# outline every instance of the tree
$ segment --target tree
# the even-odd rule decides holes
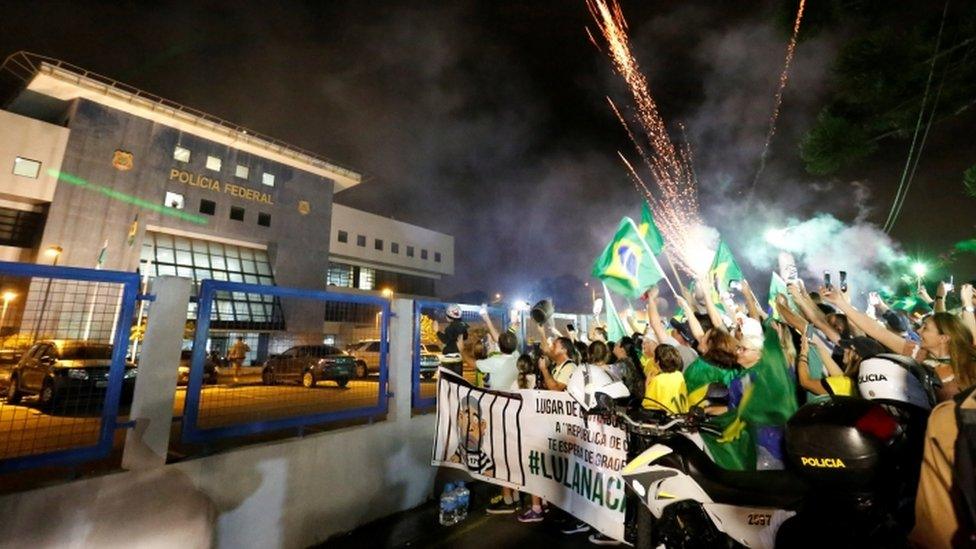
[[[801,143],[801,157],[811,173],[822,175],[834,173],[869,157],[879,148],[879,142],[886,139],[909,140],[914,134],[924,99],[925,109],[922,124],[927,124],[931,115],[932,125],[967,112],[976,104],[976,10],[966,3],[951,4],[945,17],[938,52],[934,50],[943,20],[943,3],[834,0],[808,6],[815,24],[807,37],[824,28],[846,28],[850,37],[842,45],[832,67],[834,77],[828,102]]]

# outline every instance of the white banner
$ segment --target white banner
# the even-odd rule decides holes
[[[432,464],[466,470],[474,479],[514,488],[541,497],[609,536],[622,540],[624,536],[625,489],[620,471],[626,464],[626,432],[619,427],[607,424],[597,417],[583,418],[582,408],[565,392],[525,390],[509,393],[478,388],[442,369],[438,391],[438,417]]]

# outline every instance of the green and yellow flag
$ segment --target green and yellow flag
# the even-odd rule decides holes
[[[796,310],[793,300],[788,291],[787,284],[778,273],[773,272],[771,279],[768,296],[768,304],[770,308],[772,318],[776,320],[782,320],[776,307],[775,302],[776,297],[781,294],[786,296],[791,310]]]
[[[638,226],[638,231],[644,239],[648,246],[655,255],[660,254],[664,247],[664,242],[663,237],[655,223],[651,210],[646,200],[642,206],[641,222]]]
[[[641,236],[638,228],[631,218],[624,217],[621,221],[614,237],[604,250],[595,260],[591,274],[602,281],[611,290],[629,298],[637,298],[648,288],[664,278],[653,252]]]
[[[607,284],[603,284],[604,294],[604,308],[606,316],[606,325],[608,341],[618,341],[628,334],[623,322],[620,318],[617,312],[610,293],[606,285]]]
[[[729,288],[729,282],[735,280],[743,280],[743,274],[734,257],[730,249],[724,241],[720,239],[712,264],[709,270],[712,279],[717,280],[718,288],[723,292],[727,292]]]

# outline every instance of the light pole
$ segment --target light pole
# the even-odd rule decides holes
[[[0,312],[0,347],[1,349],[4,342],[5,344],[6,336],[2,336],[3,327],[8,308],[10,302],[17,297],[17,292],[6,291],[2,293],[3,306],[2,304],[2,312]]]
[[[34,332],[32,336],[32,340],[36,340],[47,304],[51,287],[52,279],[49,277],[47,281],[46,288],[41,308],[38,314],[38,319],[35,325]],[[53,258],[52,262],[52,266],[57,266],[58,261],[60,256],[63,252],[63,248],[59,246],[50,246],[45,251],[45,255]]]

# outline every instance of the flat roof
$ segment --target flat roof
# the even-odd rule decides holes
[[[248,129],[215,116],[141,90],[129,85],[56,59],[28,52],[21,51],[7,57],[0,67],[0,71],[10,73],[25,83],[26,89],[65,101],[81,97],[213,141],[333,180],[336,185],[336,192],[358,185],[362,180],[362,174],[339,165],[320,155]]]

